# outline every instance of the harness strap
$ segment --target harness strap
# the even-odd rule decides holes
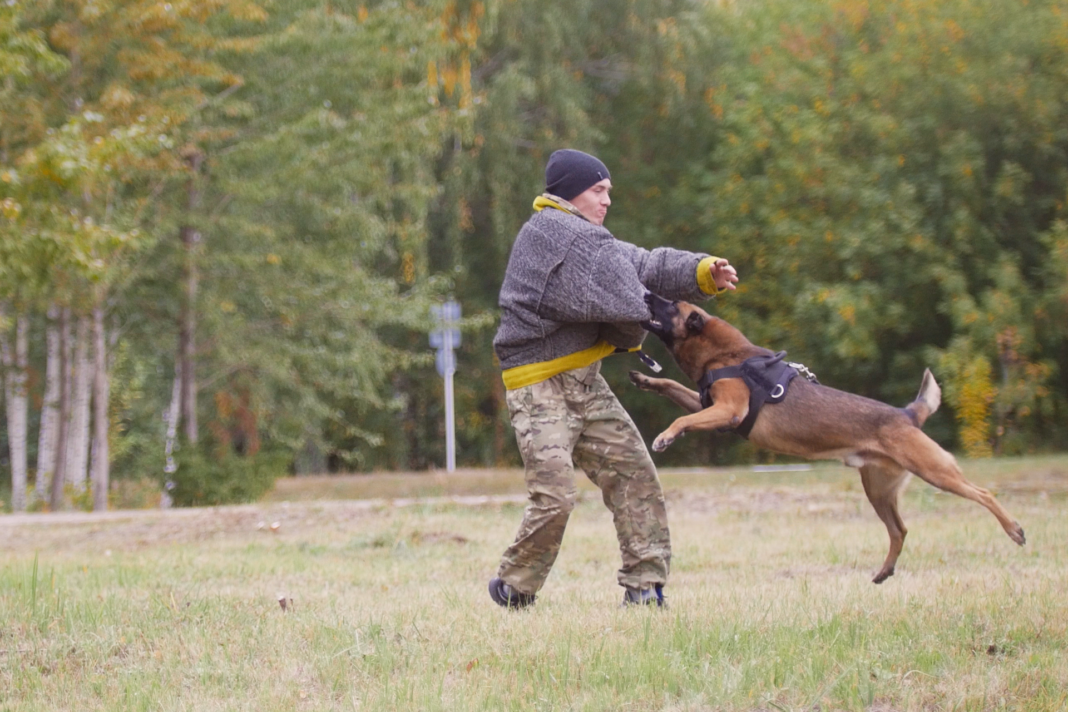
[[[787,352],[781,351],[773,355],[765,355],[752,357],[737,365],[711,370],[705,373],[698,382],[701,404],[705,408],[713,406],[711,387],[715,381],[727,378],[742,378],[750,390],[749,408],[746,418],[733,430],[742,437],[748,438],[760,410],[765,403],[775,404],[783,400],[791,380],[799,374],[798,364],[783,361]],[[801,365],[805,377],[815,382],[815,376]]]
[[[711,386],[717,380],[721,380],[727,378],[733,378],[742,377],[741,365],[736,365],[707,371],[697,383],[702,407],[707,408],[713,406],[713,401],[711,395]]]

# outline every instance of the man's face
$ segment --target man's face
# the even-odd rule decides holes
[[[585,191],[569,201],[592,223],[599,226],[603,224],[608,208],[612,202],[609,196],[612,187],[611,180],[606,178],[595,184]]]

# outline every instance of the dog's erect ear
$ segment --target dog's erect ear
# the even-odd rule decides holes
[[[686,318],[686,328],[688,333],[693,334],[700,333],[704,327],[704,319],[698,312],[693,312]]]

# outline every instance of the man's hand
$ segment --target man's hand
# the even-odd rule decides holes
[[[710,272],[718,290],[723,290],[721,289],[736,290],[735,284],[739,281],[735,268],[729,264],[728,260],[720,258],[714,264],[710,266]]]

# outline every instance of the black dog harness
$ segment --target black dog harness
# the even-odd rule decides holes
[[[733,431],[747,439],[762,406],[767,403],[776,404],[784,399],[791,380],[799,374],[813,382],[818,383],[814,374],[801,364],[783,361],[786,351],[781,351],[773,355],[751,357],[738,365],[708,371],[698,382],[701,404],[705,408],[713,406],[711,387],[715,381],[730,378],[742,378],[750,390],[749,408],[747,416]]]

